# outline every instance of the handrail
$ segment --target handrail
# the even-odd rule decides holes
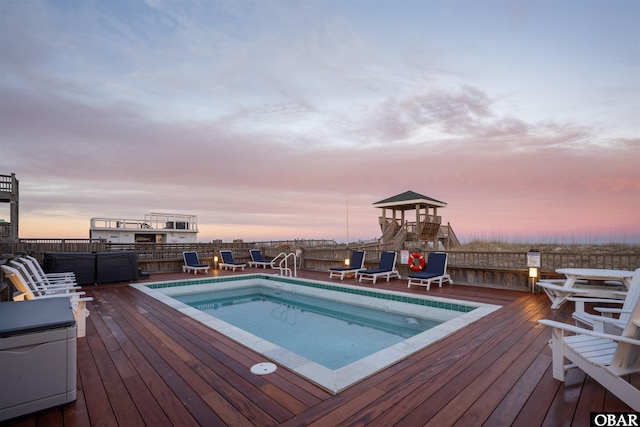
[[[297,262],[295,253],[289,253],[281,252],[271,261],[272,265],[275,265],[277,260],[282,256],[282,258],[278,264],[278,268],[281,276],[286,274],[292,277],[297,277]],[[293,259],[293,271],[289,266],[288,260],[291,256]]]

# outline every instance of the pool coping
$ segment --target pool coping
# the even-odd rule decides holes
[[[222,277],[212,277],[129,285],[156,299],[271,360],[297,373],[312,382],[335,394],[400,361],[491,313],[502,307],[497,305],[408,293],[312,280],[286,277],[272,274],[254,273]],[[426,306],[437,311],[446,307],[457,307],[460,314],[426,331],[397,343],[336,370],[332,370],[194,308],[171,297],[171,294],[184,293],[188,285],[190,293],[230,288],[232,283],[241,280],[287,291],[291,290],[313,296],[324,291],[343,292],[352,299],[373,298],[382,300],[378,308],[385,310],[399,310],[399,306],[420,310]],[[308,289],[301,289],[296,285],[301,285]]]

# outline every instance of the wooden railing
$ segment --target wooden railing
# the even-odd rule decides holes
[[[11,237],[11,227],[12,227],[11,223],[7,222],[0,222],[0,240],[5,239],[7,239]]]
[[[237,260],[249,260],[249,249],[256,248],[260,249],[266,257],[271,258],[282,252],[299,251],[299,266],[304,269],[324,271],[331,267],[340,266],[354,249],[366,250],[366,267],[376,267],[382,251],[388,249],[378,243],[362,244],[357,247],[335,244],[305,247],[300,244],[304,241],[274,241],[254,243],[238,241],[227,243],[222,242],[186,244],[108,244],[104,240],[86,239],[22,239],[15,243],[0,243],[0,254],[14,254],[29,253],[42,261],[45,252],[89,252],[130,250],[136,252],[140,269],[150,272],[177,271],[181,269],[183,251],[197,251],[202,262],[207,262],[213,265],[214,256],[219,255],[220,250],[232,250]],[[526,290],[529,284],[526,253],[508,252],[456,251],[449,251],[448,270],[454,282]],[[596,268],[626,270],[634,270],[640,267],[640,255],[631,253],[608,254],[558,253],[542,253],[541,256],[540,278],[554,278],[559,276],[554,271],[559,268]],[[406,265],[398,265],[401,275],[406,276],[410,271]]]
[[[96,239],[18,239],[18,242],[0,242],[0,254],[20,254],[27,253],[32,254],[40,260],[45,252],[95,252],[108,250],[104,240]]]
[[[568,253],[542,253],[541,254],[541,272],[552,272],[560,268],[594,268],[628,270],[633,270],[640,267],[640,255],[634,254],[598,254]],[[450,251],[449,256],[449,264],[460,267],[475,268],[479,267],[488,268],[519,269],[527,267],[527,254],[518,252],[490,252],[468,251]]]
[[[17,187],[17,181],[14,174],[10,175],[0,175],[0,192],[4,193],[8,193],[15,194]]]
[[[18,192],[18,181],[15,176],[15,173],[10,175],[0,175],[0,203],[9,203],[9,218],[3,218],[4,222],[0,223],[0,242],[8,241],[15,242],[18,237],[18,205],[19,201]]]

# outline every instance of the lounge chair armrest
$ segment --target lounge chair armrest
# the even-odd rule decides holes
[[[598,315],[582,312],[574,312],[574,319],[581,321],[583,319],[588,319],[595,323],[599,322],[602,323],[607,323],[617,325],[621,325],[621,320],[610,317]]]
[[[572,325],[547,319],[542,319],[537,322],[543,325],[573,333],[592,336],[594,337],[608,339],[613,341],[624,342],[635,345],[640,345],[640,340],[618,335],[614,335],[582,328]]]
[[[37,299],[52,298],[68,298],[72,301],[70,302],[83,301],[93,301],[93,297],[83,297],[77,294],[71,293],[69,294],[50,294],[38,296]]]
[[[39,295],[35,298],[37,299],[56,298],[61,298],[59,297],[68,298],[74,299],[76,298],[72,298],[74,294],[62,293],[58,294],[51,294]]]
[[[598,307],[594,307],[594,310],[601,313],[616,314],[626,314],[631,313],[631,310],[623,310],[619,308]]]
[[[70,280],[62,279],[55,279],[47,278],[51,286],[66,285],[77,285],[75,279],[68,279]]]
[[[77,291],[73,289],[47,289],[42,291],[37,291],[40,293],[50,294],[71,295],[83,295],[87,293],[84,291]],[[69,291],[63,293],[62,291]]]
[[[53,284],[51,285],[47,285],[45,289],[50,290],[57,290],[74,289],[78,290],[82,288],[81,287],[77,285],[70,284],[66,285],[58,284]]]

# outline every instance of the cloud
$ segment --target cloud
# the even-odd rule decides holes
[[[517,46],[499,39],[500,21],[488,38],[477,34],[437,32],[438,24],[412,27],[414,17],[384,4],[386,12],[361,13],[357,1],[348,8],[274,2],[179,3],[158,1],[86,3],[71,11],[57,4],[32,2],[0,3],[3,17],[0,34],[0,173],[16,172],[21,181],[22,225],[28,230],[51,217],[68,218],[78,235],[85,236],[89,217],[140,216],[155,210],[197,214],[207,238],[304,237],[344,237],[346,197],[348,191],[352,237],[370,238],[380,235],[374,202],[409,189],[449,203],[441,215],[466,234],[493,231],[509,233],[555,233],[602,229],[602,224],[640,236],[634,213],[640,208],[640,178],[637,167],[640,130],[637,125],[639,83],[622,77],[601,87],[596,81],[587,86],[558,70],[553,75],[593,96],[594,102],[586,108],[581,97],[540,89],[546,80],[541,69],[523,70],[503,81],[498,81],[514,57],[482,64],[469,46],[486,51],[497,45],[506,53]],[[517,31],[509,24],[507,33],[521,43],[539,17],[526,7],[515,10],[515,18],[533,25]],[[591,52],[607,70],[616,66],[603,52]],[[624,88],[595,103],[605,87]],[[624,65],[637,71],[638,63],[630,55]],[[433,10],[425,19],[446,15]]]

